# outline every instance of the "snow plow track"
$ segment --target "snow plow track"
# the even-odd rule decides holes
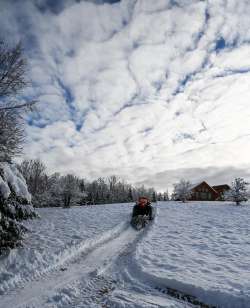
[[[120,254],[126,250],[127,246],[133,242],[138,237],[140,233],[132,229],[128,222],[119,225],[97,239],[87,245],[85,244],[81,245],[59,264],[50,272],[43,273],[42,277],[36,280],[31,281],[25,284],[22,288],[12,291],[7,294],[0,297],[0,308],[27,307],[60,307],[60,304],[54,306],[49,299],[53,298],[53,302],[64,296],[64,299],[59,301],[64,303],[64,308],[67,304],[67,299],[65,303],[65,289],[70,290],[75,283],[87,286],[90,281],[101,281],[98,277],[116,258]],[[108,282],[108,290],[110,284]]]

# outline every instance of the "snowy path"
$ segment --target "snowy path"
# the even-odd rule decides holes
[[[11,250],[7,257],[0,255],[0,295],[25,285],[30,281],[36,280],[57,269],[65,263],[81,253],[85,253],[96,246],[100,241],[100,243],[112,237],[114,232],[119,233],[123,223],[129,220],[131,209],[130,205],[118,204],[113,205],[104,205],[84,208],[78,207],[67,209],[56,208],[38,209],[41,216],[41,220],[32,220],[25,222],[26,226],[31,232],[26,234],[26,236],[23,247]]]
[[[21,290],[12,292],[8,295],[1,297],[1,307],[44,307],[43,299],[46,300],[47,298],[52,297],[55,292],[72,283],[78,280],[90,279],[92,273],[101,273],[122,251],[126,250],[127,245],[135,240],[139,233],[134,230],[127,223],[125,227],[120,233],[113,235],[109,240],[97,245],[91,252],[86,255],[81,255],[72,263],[67,264],[67,267],[63,268],[65,271],[60,271],[47,276],[43,279],[38,281],[33,281],[29,283]]]
[[[66,262],[65,266],[61,268],[62,270],[55,271],[48,274],[36,281],[30,281],[22,288],[11,292],[1,297],[0,307],[9,308],[15,307],[20,308],[29,308],[34,307],[36,308],[49,307],[123,307],[191,307],[187,304],[182,303],[159,293],[159,291],[141,283],[134,276],[132,289],[130,290],[131,282],[121,275],[125,272],[129,272],[133,271],[132,260],[137,243],[148,231],[143,230],[139,232],[134,230],[128,222],[120,225],[111,230],[97,242],[87,253],[83,253],[76,257],[73,262]],[[116,290],[114,296],[110,296],[110,292]],[[117,285],[119,279],[122,285]],[[137,287],[141,285],[141,290]]]

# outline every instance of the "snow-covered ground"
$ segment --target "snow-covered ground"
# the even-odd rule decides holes
[[[169,293],[188,295],[201,302],[220,307],[250,307],[250,206],[235,207],[227,203],[215,202],[211,203],[197,202],[183,204],[176,202],[159,202],[157,208],[157,215],[155,221],[145,229],[138,232],[130,227],[129,222],[132,204],[123,204],[103,205],[65,209],[58,208],[40,209],[41,219],[30,221],[25,223],[31,232],[27,234],[22,248],[12,250],[9,255],[0,257],[0,308],[26,307],[193,307],[190,303],[171,297]]]
[[[184,204],[168,202],[160,204],[157,220],[152,229],[137,248],[135,256],[135,262],[138,266],[138,272],[146,279],[163,286],[168,286],[196,296],[204,302],[222,307],[250,307],[250,207],[245,206],[239,207],[219,202],[197,202]]]
[[[70,260],[80,254],[86,252],[93,247],[107,239],[111,238],[116,233],[124,228],[124,222],[128,221],[131,207],[122,203],[121,205],[102,205],[91,207],[76,207],[67,209],[57,208],[37,209],[42,219],[36,220],[30,220],[25,222],[25,226],[31,231],[26,236],[23,248],[15,249],[10,252],[8,258],[2,257],[0,265],[0,292],[2,293],[9,289],[45,274],[63,265],[66,261]]]

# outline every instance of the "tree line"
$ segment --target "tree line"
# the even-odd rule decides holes
[[[73,205],[80,205],[99,204],[114,203],[133,202],[137,200],[139,196],[146,196],[153,202],[160,200],[168,200],[168,193],[158,193],[152,188],[147,188],[143,186],[137,187],[127,183],[116,175],[105,177],[100,177],[96,180],[90,181],[84,178],[78,177],[72,174],[61,175],[58,173],[48,174],[46,166],[41,160],[37,159],[25,160],[18,166],[26,181],[29,190],[32,195],[32,202],[35,207],[43,207],[58,206],[69,207]]]

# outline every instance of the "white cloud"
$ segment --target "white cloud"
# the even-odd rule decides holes
[[[98,5],[93,2],[62,1],[60,8],[54,7],[47,9],[44,2],[1,3],[0,25],[10,37],[23,39],[29,59],[33,87],[25,94],[39,98],[40,104],[37,114],[33,114],[32,125],[27,128],[28,141],[25,153],[27,157],[41,157],[48,165],[51,171],[72,172],[91,178],[116,173],[131,181],[149,184],[153,178],[155,186],[162,189],[170,184],[168,173],[175,179],[188,174],[187,169],[206,170],[210,178],[209,168],[218,175],[215,168],[241,170],[250,166],[247,153],[250,149],[249,123],[250,111],[249,105],[250,57],[249,41],[250,37],[250,4],[246,1],[179,1],[155,0],[124,0],[112,5],[107,3]],[[200,177],[191,171],[193,177]]]

